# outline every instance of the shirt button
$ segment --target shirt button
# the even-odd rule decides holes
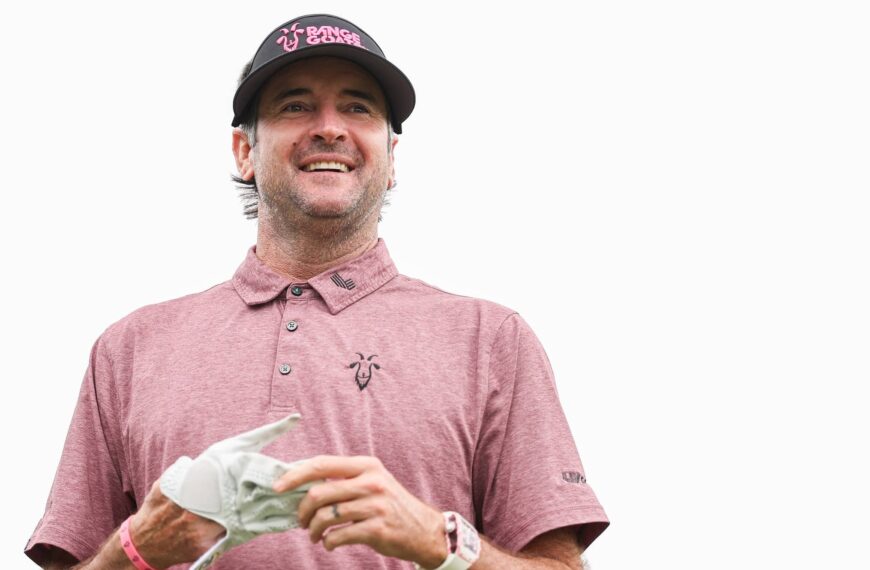
[[[284,375],[286,375],[290,373],[291,372],[291,368],[288,364],[284,363],[279,368],[280,373]]]
[[[291,292],[294,296],[298,296],[297,297],[302,295],[302,288],[298,286],[294,286],[295,287],[292,287]]]
[[[291,331],[295,331],[298,327],[298,323],[295,321],[289,321],[286,326],[287,330],[293,332]]]

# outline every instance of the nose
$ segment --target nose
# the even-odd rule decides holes
[[[321,140],[328,144],[344,140],[347,135],[347,129],[344,119],[338,111],[330,106],[324,106],[319,109],[315,115],[314,120],[310,132],[311,138]]]

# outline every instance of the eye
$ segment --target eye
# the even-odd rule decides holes
[[[283,109],[283,111],[292,112],[301,112],[305,110],[304,104],[299,102],[293,102],[286,105]]]
[[[365,114],[371,113],[369,109],[366,105],[359,103],[354,103],[350,105],[350,111],[354,113],[367,113]]]

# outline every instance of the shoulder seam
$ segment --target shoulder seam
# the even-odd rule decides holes
[[[519,313],[515,311],[504,317],[495,332],[489,346],[486,357],[486,368],[484,375],[486,384],[485,397],[478,412],[479,421],[477,427],[475,438],[475,443],[471,469],[473,482],[475,479],[474,470],[474,466],[477,462],[481,433],[483,426],[485,413],[491,396],[490,383],[491,356],[493,347],[499,336],[501,330],[507,321],[515,315]]]
[[[447,295],[464,298],[475,299],[469,296],[451,292],[440,288],[434,285],[428,283],[420,279],[411,277],[401,274],[397,275],[403,278],[408,281],[412,282],[425,288],[439,292]]]
[[[115,369],[115,361],[108,346],[104,341],[103,332],[98,339],[97,353],[100,352],[100,345],[104,345],[104,352],[109,366],[109,370],[111,381],[109,386],[111,397],[114,401],[111,403],[112,409],[119,410],[118,406],[117,385]],[[123,471],[118,462],[122,460],[125,464],[129,464],[126,454],[127,453],[126,446],[122,446],[122,458],[113,458],[112,463],[116,473],[119,483],[123,484],[124,480],[123,475]],[[102,429],[101,432],[106,448],[111,451],[106,436],[106,427],[102,425],[105,420],[99,401],[97,401],[97,409],[100,419]],[[96,399],[98,392],[96,384],[96,370],[93,371],[94,393]]]

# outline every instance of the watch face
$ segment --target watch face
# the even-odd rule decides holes
[[[462,539],[463,548],[475,554],[475,555],[479,555],[480,547],[480,543],[479,536],[475,533],[463,533]]]
[[[459,540],[460,548],[458,548],[459,553],[469,555],[472,563],[479,556],[480,550],[480,538],[475,528],[469,523],[463,519],[459,519],[458,523],[461,527],[459,531]]]

